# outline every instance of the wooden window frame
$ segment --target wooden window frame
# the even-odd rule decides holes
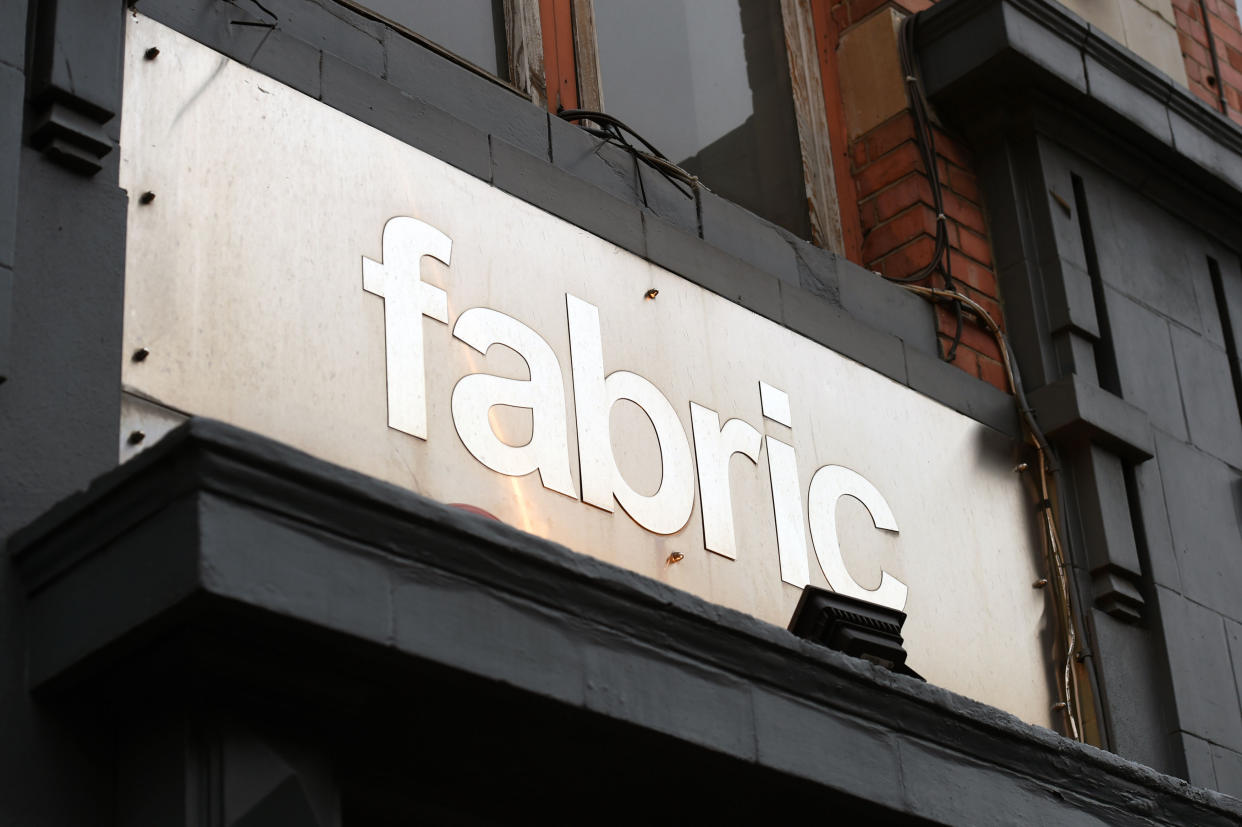
[[[377,20],[487,79],[516,92],[554,113],[563,109],[605,110],[599,69],[593,0],[503,0],[509,80],[501,79],[420,34],[367,8],[361,0],[336,1],[371,19]],[[854,203],[834,167],[833,143],[843,140],[832,127],[825,101],[824,73],[833,67],[826,66],[820,34],[824,31],[826,6],[821,0],[779,0],[812,242],[841,255],[857,254],[857,244],[843,232],[842,207]],[[857,224],[846,219],[845,226]]]
[[[779,0],[799,143],[808,214],[813,243],[844,256],[849,250],[842,228],[841,207],[849,193],[841,193],[837,176],[833,161],[833,137],[826,105],[814,0]],[[601,85],[592,0],[539,0],[544,9],[548,88],[561,90],[560,100],[550,93],[546,101],[549,110],[577,108],[606,111]],[[555,31],[555,40],[548,33]]]

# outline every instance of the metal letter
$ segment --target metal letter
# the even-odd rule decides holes
[[[583,501],[612,512],[613,496],[638,524],[655,533],[672,534],[683,528],[691,516],[694,496],[694,473],[688,440],[675,410],[659,390],[642,376],[626,371],[617,371],[604,378],[598,309],[593,305],[566,293]],[[661,451],[662,475],[659,490],[651,497],[637,493],[620,474],[612,450],[610,430],[610,414],[615,401],[627,398],[642,408],[654,427]]]
[[[467,375],[458,381],[452,393],[453,422],[464,445],[480,462],[497,472],[511,476],[522,476],[538,470],[544,487],[576,499],[569,463],[565,397],[560,364],[551,347],[532,329],[508,316],[487,308],[472,308],[461,314],[455,323],[453,335],[484,355],[496,343],[511,348],[525,360],[530,373],[530,380],[513,379],[480,373]],[[490,421],[490,409],[497,405],[507,405],[532,410],[533,432],[529,442],[521,447],[508,444],[495,433]]]
[[[799,588],[805,588],[809,582],[809,567],[806,540],[807,531],[798,476],[796,456],[791,446],[768,435],[765,439],[767,448],[781,575],[783,581]]]
[[[792,427],[792,419],[788,395],[784,392],[760,380],[761,411],[765,417],[788,427]]]
[[[736,559],[736,541],[730,479],[730,459],[737,454],[741,454],[757,464],[762,438],[756,429],[740,419],[729,419],[721,429],[717,412],[690,402],[691,422],[698,470],[701,511],[705,548],[731,559]]]
[[[841,554],[837,532],[836,511],[838,500],[844,496],[854,497],[866,507],[876,528],[896,532],[898,527],[889,505],[874,485],[859,474],[843,466],[829,465],[819,469],[812,478],[809,493],[812,539],[821,568],[831,587],[839,593],[899,610],[904,610],[908,590],[905,584],[883,571],[881,575],[881,582],[876,590],[868,590],[859,585],[847,571]]]
[[[444,290],[421,281],[421,258],[429,255],[447,266],[450,260],[452,242],[445,234],[425,223],[409,217],[394,217],[385,224],[382,241],[384,263],[363,257],[363,289],[384,299],[389,427],[425,440],[427,435],[426,393],[422,315],[444,323],[448,322],[447,296]]]

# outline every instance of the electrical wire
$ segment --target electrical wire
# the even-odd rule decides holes
[[[931,190],[937,221],[934,253],[928,264],[909,276],[890,279],[910,291],[940,303],[950,302],[955,309],[956,335],[944,359],[950,362],[961,340],[963,328],[963,308],[969,309],[998,342],[1005,375],[1021,420],[1024,439],[1037,454],[1037,491],[1046,563],[1064,654],[1058,690],[1068,735],[1083,742],[1081,691],[1074,663],[1082,658],[1080,639],[1070,584],[1070,574],[1059,529],[1058,508],[1052,497],[1054,485],[1049,482],[1058,469],[1052,449],[1036,420],[1028,401],[1008,338],[997,322],[979,303],[957,290],[951,272],[949,239],[934,139],[916,63],[915,38],[918,14],[902,19],[898,40],[900,60],[915,126],[916,139]],[[941,289],[917,284],[939,271],[945,286]]]
[[[598,127],[588,127],[578,122],[578,126],[587,132],[627,151],[635,160],[637,173],[637,163],[641,162],[659,173],[684,195],[692,200],[699,188],[705,189],[697,177],[673,163],[641,135],[618,119],[603,112],[580,109],[566,109],[556,112],[557,116],[569,122],[588,121],[595,123]],[[643,204],[648,207],[646,193],[641,174],[637,174]],[[637,139],[645,149],[634,146],[626,137],[627,133]]]
[[[1035,419],[1029,406],[1008,338],[998,324],[984,308],[968,296],[955,292],[917,285],[902,285],[909,291],[935,300],[952,301],[971,310],[998,341],[1005,375],[1019,412],[1026,441],[1037,454],[1039,510],[1046,549],[1045,558],[1054,597],[1054,609],[1057,615],[1065,651],[1059,690],[1064,704],[1067,731],[1075,740],[1083,741],[1081,699],[1081,693],[1074,664],[1082,655],[1069,582],[1069,571],[1060,537],[1059,525],[1049,480],[1057,469],[1050,445]]]
[[[902,21],[899,32],[898,43],[899,54],[907,95],[914,121],[917,145],[931,191],[936,218],[934,253],[929,262],[913,274],[902,277],[885,276],[888,280],[903,284],[922,282],[938,272],[946,290],[957,293],[952,271],[947,221],[934,137],[924,95],[918,77],[915,55],[915,38],[916,16],[906,16]],[[954,361],[963,336],[964,324],[961,306],[953,302],[955,333],[944,355],[945,361]]]

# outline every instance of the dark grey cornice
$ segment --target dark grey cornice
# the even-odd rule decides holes
[[[919,16],[918,46],[927,95],[975,118],[980,112],[971,102],[996,104],[998,90],[1010,95],[1021,89],[1038,89],[1053,92],[1056,104],[1110,130],[1115,138],[1153,154],[1180,172],[1198,173],[1214,193],[1234,203],[1242,203],[1242,130],[1140,57],[1060,5],[1048,0],[945,0]]]
[[[159,443],[47,513],[10,542],[26,593],[28,675],[35,687],[106,695],[110,687],[160,674],[160,657],[192,650],[196,633],[216,641],[213,658],[198,663],[199,676],[209,681],[217,671],[246,674],[244,699],[251,703],[270,672],[294,674],[318,687],[320,674],[345,673],[363,685],[401,686],[402,669],[421,668],[420,682],[448,673],[595,716],[602,724],[648,731],[697,745],[742,771],[749,767],[780,774],[802,790],[827,789],[907,816],[988,824],[1004,811],[1016,822],[1237,824],[1242,817],[1240,802],[1021,722],[1001,711],[797,638],[781,629],[509,527],[451,508],[225,424],[193,419]],[[335,714],[329,694],[302,692],[282,697],[330,720]],[[263,671],[250,669],[257,657],[268,661]]]

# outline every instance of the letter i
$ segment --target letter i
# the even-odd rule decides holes
[[[809,568],[806,541],[807,532],[798,474],[796,457],[792,446],[770,436],[765,436],[772,493],[781,575],[783,581],[800,588],[805,588],[809,583]],[[761,404],[763,417],[792,428],[788,394],[760,381]]]

